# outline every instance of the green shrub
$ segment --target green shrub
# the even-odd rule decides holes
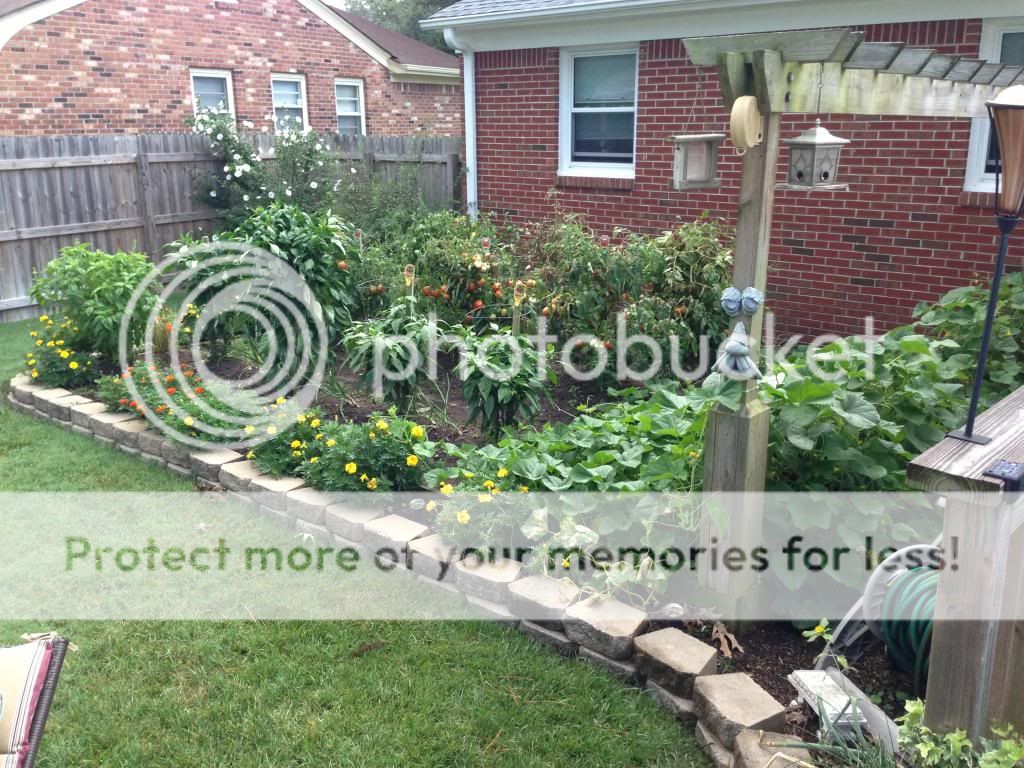
[[[267,441],[256,446],[249,452],[248,456],[262,472],[275,476],[299,474],[301,468],[318,459],[327,448],[339,426],[336,422],[325,420],[321,412],[314,408],[298,415],[295,422],[278,429],[273,428]]]
[[[911,764],[920,768],[1016,768],[1024,762],[1024,739],[1011,725],[992,727],[992,735],[981,739],[979,744],[975,745],[965,731],[959,729],[944,733],[938,733],[924,725],[925,704],[919,700],[906,702],[906,714],[899,719],[901,750]]]
[[[496,438],[506,426],[515,425],[519,420],[529,423],[540,410],[540,397],[543,392],[544,381],[538,377],[538,352],[534,343],[526,336],[517,336],[494,327],[491,335],[481,337],[470,333],[465,334],[465,368],[463,380],[463,395],[469,407],[468,420],[472,422],[480,419],[482,432],[489,437]]]
[[[66,341],[82,353],[96,352],[106,362],[117,360],[122,318],[133,294],[151,271],[152,266],[145,254],[118,252],[113,254],[92,250],[83,244],[62,249],[59,257],[48,263],[44,271],[36,276],[31,296],[48,310],[70,321],[69,331],[72,335]],[[147,292],[141,296],[128,327],[128,344],[132,350],[142,342],[146,320],[156,301],[155,293]]]

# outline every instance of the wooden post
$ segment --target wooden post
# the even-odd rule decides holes
[[[138,206],[139,217],[141,217],[144,235],[144,249],[151,258],[155,258],[158,254],[159,247],[156,227],[150,201],[150,190],[152,185],[148,151],[147,137],[140,134],[137,138],[136,171]]]
[[[718,405],[709,415],[706,433],[704,489],[706,493],[722,493],[728,521],[722,530],[713,521],[704,533],[704,538],[727,539],[730,546],[748,547],[761,545],[763,512],[760,494],[764,490],[771,411],[757,396],[757,382],[746,381],[740,409],[735,412]],[[742,290],[752,286],[763,292],[766,288],[770,237],[780,138],[780,114],[770,113],[764,117],[762,144],[746,153],[743,162],[734,256],[733,284]],[[720,572],[703,571],[701,584],[729,598],[741,600],[756,582],[752,573]],[[763,312],[749,319],[748,331],[753,340],[751,355],[757,361],[763,324]]]
[[[926,714],[927,726],[939,731],[965,730],[975,739],[988,735],[991,727],[1009,723],[1024,731],[1024,621],[1019,620],[1024,614],[1024,512],[1021,494],[1006,494],[1002,481],[983,474],[998,461],[1024,462],[1024,387],[979,416],[977,431],[994,439],[984,447],[949,437],[916,459],[908,467],[908,482],[915,487],[948,495],[943,528],[943,545],[949,557],[956,556],[956,570],[947,567],[940,575],[930,661]]]

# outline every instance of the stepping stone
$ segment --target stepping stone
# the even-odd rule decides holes
[[[694,681],[698,676],[715,674],[717,670],[717,649],[675,628],[667,628],[639,636],[634,641],[638,665],[651,680],[676,695],[692,699]]]
[[[774,745],[795,742],[794,737],[782,734],[755,730],[744,730],[737,735],[734,750],[733,768],[768,768],[769,764],[775,768],[783,768],[801,762],[811,765],[812,757],[806,749],[791,747],[779,747]],[[782,754],[785,758],[776,758],[777,754]]]
[[[70,407],[80,405],[92,402],[90,399],[81,395],[70,395],[65,397],[50,401],[48,411],[52,418],[65,422],[70,422]]]
[[[268,475],[262,475],[250,480],[250,488],[257,501],[262,505],[276,509],[284,513],[287,509],[287,494],[306,485],[301,478],[287,476],[275,477]]]
[[[113,425],[121,422],[137,420],[132,414],[103,411],[96,413],[90,416],[89,425],[93,433],[98,436],[107,440],[113,441],[115,437],[113,429]]]
[[[236,451],[224,448],[191,452],[189,465],[195,474],[210,481],[218,481],[221,466],[241,460],[243,456]]]
[[[254,462],[247,460],[243,460],[221,465],[218,475],[219,482],[227,489],[239,493],[249,492],[251,480],[261,476],[261,472]]]
[[[165,439],[161,448],[161,455],[169,464],[173,464],[184,467],[190,467],[192,448],[177,442],[171,439]]]
[[[307,522],[327,529],[325,525],[325,509],[335,501],[333,496],[309,487],[303,487],[286,493],[286,511],[291,515]]]
[[[747,729],[777,731],[785,729],[785,709],[768,693],[743,672],[718,675],[711,675],[697,678],[694,684],[694,702],[699,717],[711,732],[727,749],[731,750],[740,731]]]
[[[575,657],[579,650],[578,644],[570,640],[563,632],[548,628],[549,627],[521,618],[519,627],[525,634],[534,640],[548,646],[561,655],[567,657]]]
[[[729,749],[716,738],[703,722],[697,721],[695,729],[695,737],[704,752],[710,757],[716,768],[732,768],[733,756]]]
[[[154,429],[139,434],[138,439],[138,447],[141,452],[165,461],[162,454],[163,445],[166,440],[165,435]]]
[[[634,638],[646,628],[648,621],[645,613],[618,601],[600,596],[594,596],[568,607],[563,622],[568,637],[584,646],[613,659],[628,659],[633,655]]]
[[[693,700],[675,695],[648,678],[645,685],[645,689],[660,707],[673,715],[680,723],[691,726],[697,722],[697,717]]]
[[[43,388],[32,392],[31,396],[34,407],[44,413],[49,413],[49,405],[51,401],[56,400],[72,395],[72,392],[63,388]]]
[[[370,509],[361,509],[341,504],[333,504],[325,509],[326,527],[337,535],[354,542],[362,542],[364,538],[364,529],[366,524],[382,516],[378,510]]]
[[[92,433],[91,424],[91,417],[97,414],[107,412],[108,408],[105,404],[98,402],[92,402],[70,407],[70,420],[74,425],[88,430]]]
[[[454,575],[452,571],[452,565],[461,556],[458,550],[445,542],[440,535],[435,534],[411,540],[408,545],[410,563],[413,571],[426,578],[450,583],[454,582]]]
[[[365,523],[363,541],[373,557],[379,557],[383,560],[396,562],[404,567],[408,567],[408,544],[415,539],[425,535],[428,530],[427,526],[404,517],[392,514]]]
[[[110,424],[111,438],[121,447],[138,451],[138,435],[148,430],[149,426],[148,422],[142,419],[133,419],[131,420],[117,422]]]
[[[473,595],[491,602],[503,604],[508,602],[508,585],[518,578],[522,570],[522,563],[512,559],[504,558],[491,562],[474,555],[471,555],[455,564],[455,584],[469,595]]]
[[[33,397],[34,393],[47,389],[44,385],[33,384],[30,380],[23,383],[15,384],[12,380],[11,389],[11,393],[18,402],[34,407],[34,402]]]
[[[579,649],[579,658],[583,659],[604,670],[625,684],[635,687],[644,687],[644,676],[634,663],[628,660],[614,659],[581,645]]]
[[[562,618],[569,607],[579,599],[581,593],[578,587],[569,579],[556,579],[542,574],[532,576],[515,581],[508,586],[511,611],[519,617],[556,631],[563,631]]]

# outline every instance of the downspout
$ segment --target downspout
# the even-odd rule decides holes
[[[464,114],[467,210],[473,221],[477,219],[479,211],[477,159],[477,133],[475,59],[474,51],[457,38],[453,29],[445,28],[444,36],[448,45],[463,56]]]

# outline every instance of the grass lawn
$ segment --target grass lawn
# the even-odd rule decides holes
[[[692,737],[648,699],[581,662],[564,660],[512,630],[482,622],[56,622],[47,626],[0,621],[0,645],[16,643],[21,633],[55,628],[80,647],[69,657],[41,752],[40,766],[229,766],[236,768],[283,766],[632,766],[705,766],[707,762]],[[150,465],[72,433],[12,411],[6,401],[6,382],[17,372],[29,343],[27,322],[0,326],[0,491],[188,491],[190,484]],[[379,585],[369,576],[345,584],[372,599]]]

